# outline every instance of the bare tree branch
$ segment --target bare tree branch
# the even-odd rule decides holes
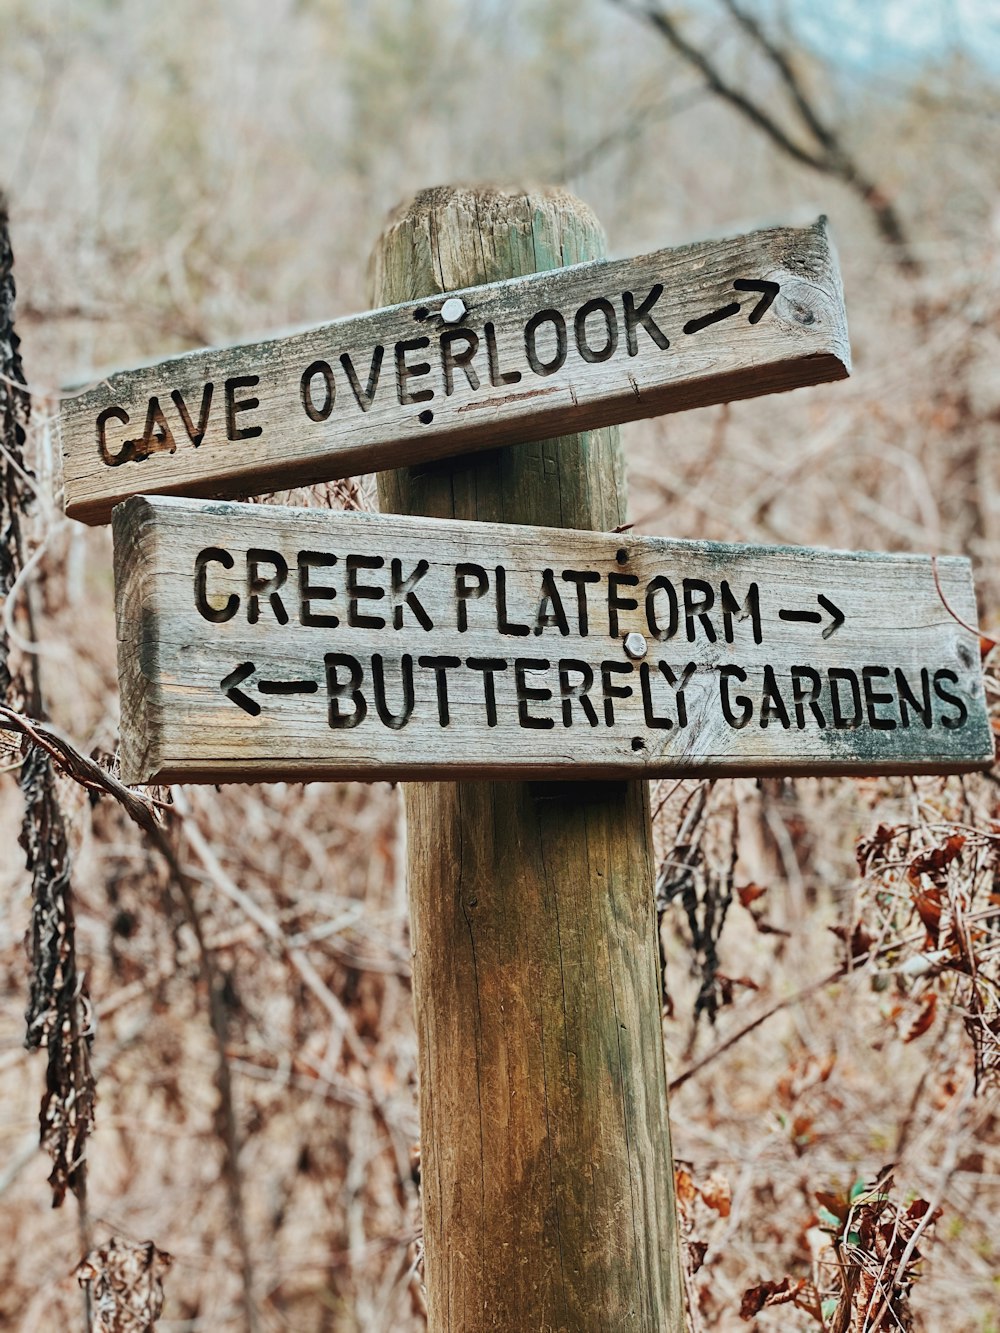
[[[608,153],[621,144],[631,142],[639,136],[649,122],[674,115],[694,105],[705,98],[706,90],[699,85],[664,100],[638,108],[620,125],[602,136],[581,152],[569,164],[553,175],[553,183],[564,184],[572,178],[589,169]]]
[[[721,0],[726,10],[772,66],[791,98],[802,127],[816,146],[808,146],[790,133],[767,111],[725,77],[710,54],[686,37],[673,17],[659,7],[627,4],[625,0],[610,0],[651,25],[683,59],[701,74],[710,90],[732,106],[782,152],[800,164],[842,181],[859,197],[871,213],[879,234],[892,248],[896,261],[905,272],[919,272],[904,225],[889,197],[863,172],[836,132],[820,116],[809,99],[786,54],[765,32],[760,24],[734,0]]]
[[[819,144],[830,154],[837,154],[840,150],[834,133],[820,118],[807,97],[786,53],[767,37],[758,21],[740,7],[736,0],[722,0],[724,7],[770,61],[780,76],[791,96],[802,119]]]
[[[64,736],[50,725],[28,717],[4,704],[0,704],[0,729],[20,735],[47,753],[60,771],[80,784],[90,793],[105,793],[111,796],[121,805],[132,820],[148,834],[162,831],[157,821],[154,804],[122,784],[118,779],[94,760],[86,756]]]

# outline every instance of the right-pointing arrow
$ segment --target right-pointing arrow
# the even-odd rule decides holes
[[[831,621],[822,632],[822,638],[827,639],[845,622],[845,614],[829,599],[820,593],[817,597],[818,604],[832,616]]]
[[[748,322],[755,325],[763,316],[773,302],[779,291],[779,284],[769,280],[754,280],[738,279],[733,282],[734,289],[742,291],[757,291],[763,294],[748,317]]]
[[[829,638],[845,622],[845,615],[831,600],[822,594],[817,594],[818,605],[831,616],[831,621],[822,631],[823,640]],[[823,618],[819,611],[810,611],[787,609],[781,609],[778,613],[780,619],[786,622],[820,624]]]
[[[736,279],[733,284],[734,289],[741,291],[754,291],[763,294],[748,316],[748,323],[757,324],[769,308],[780,290],[779,283],[768,280]],[[739,314],[741,307],[738,302],[733,302],[706,315],[688,321],[683,327],[683,332],[688,335],[694,334],[714,324]]]
[[[255,670],[255,666],[251,661],[240,664],[220,681],[220,688],[231,701],[253,718],[257,716],[262,712],[261,706],[257,701],[237,687],[248,680]]]

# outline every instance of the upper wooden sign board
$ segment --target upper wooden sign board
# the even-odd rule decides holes
[[[122,773],[128,782],[413,778],[587,778],[697,774],[954,772],[987,766],[994,754],[980,671],[975,603],[968,560],[674,541],[650,537],[157,498],[135,498],[113,515],[122,717]]]
[[[844,378],[849,372],[849,348],[840,277],[823,218],[809,229],[775,228],[619,261],[590,262],[377,310],[272,341],[228,349],[199,351],[110,377],[62,400],[60,423],[67,514],[90,523],[106,522],[115,503],[137,493],[235,497],[389,468],[491,446],[526,441]]]

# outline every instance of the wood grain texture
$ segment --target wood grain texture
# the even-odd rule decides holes
[[[529,258],[522,238],[481,246],[479,273],[495,274],[488,284],[466,283],[450,260],[447,239],[435,253],[413,251],[377,258],[379,290],[387,294],[405,262],[423,262],[417,295],[388,307],[267,342],[186,354],[151,366],[112,374],[98,385],[63,397],[59,419],[67,514],[89,523],[107,522],[113,505],[134,493],[234,497],[381,469],[839,379],[848,373],[850,357],[839,271],[823,220],[808,228],[778,227],[617,261],[587,261],[587,249],[568,245],[556,270],[512,278],[504,258]],[[458,323],[445,324],[439,314],[445,292],[459,294],[466,311]],[[761,283],[778,285],[768,306]]]
[[[683,1333],[684,1319],[662,1036],[659,959],[653,899],[654,872],[647,783],[409,783],[405,788],[416,1017],[421,1071],[422,1200],[431,1333],[544,1330],[548,1333]],[[600,226],[586,207],[566,193],[444,189],[422,193],[401,209],[374,252],[375,301],[399,301],[421,291],[465,287],[597,258],[605,247]],[[436,464],[380,474],[382,509],[452,519],[506,521],[609,530],[626,520],[622,456],[616,428],[512,446]]]
[[[132,499],[114,514],[122,675],[123,770],[128,780],[199,781],[306,778],[520,777],[571,779],[639,775],[957,771],[989,763],[992,752],[974,632],[975,602],[967,560],[929,557],[719,544],[510,525],[275,508],[159,497]]]

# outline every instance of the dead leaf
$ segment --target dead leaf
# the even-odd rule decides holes
[[[691,1274],[698,1272],[704,1262],[708,1247],[707,1242],[696,1240],[686,1240],[684,1246],[688,1270]]]
[[[935,887],[923,892],[914,892],[913,897],[914,906],[927,932],[931,947],[936,949],[939,942],[941,917],[943,908],[941,887]]]
[[[797,1152],[801,1152],[805,1148],[816,1141],[814,1130],[814,1116],[803,1114],[794,1117],[791,1123],[791,1132],[792,1142]]]
[[[935,1019],[938,996],[936,991],[931,991],[923,997],[921,1012],[910,1026],[903,1036],[904,1043],[910,1043],[928,1031]]]
[[[162,1311],[164,1300],[162,1278],[173,1261],[170,1255],[160,1250],[151,1242],[137,1244],[113,1236],[106,1244],[90,1252],[74,1271],[79,1284],[90,1289],[93,1312],[93,1333],[149,1333]]]
[[[692,1177],[684,1167],[678,1166],[675,1170],[675,1185],[677,1201],[681,1206],[690,1206],[696,1198],[696,1191]]]
[[[698,1191],[704,1203],[721,1217],[725,1218],[730,1215],[732,1199],[731,1187],[727,1178],[720,1173],[712,1172],[699,1187]]]
[[[850,1210],[850,1203],[845,1195],[826,1191],[815,1191],[814,1195],[820,1205],[843,1225],[846,1221]]]
[[[749,909],[749,905],[764,895],[767,891],[766,886],[762,886],[755,883],[751,883],[740,886],[736,889],[741,905]]]
[[[869,870],[878,866],[887,859],[889,849],[897,833],[897,828],[884,824],[880,824],[871,838],[859,840],[856,849],[856,857],[861,875],[867,874]]]
[[[946,869],[954,861],[959,858],[966,841],[965,835],[952,834],[940,845],[918,855],[911,861],[907,872],[911,883],[918,884],[921,875],[928,875],[940,888],[944,886]]]
[[[786,1277],[779,1282],[767,1281],[758,1284],[746,1290],[743,1295],[740,1310],[740,1318],[748,1321],[756,1316],[762,1309],[794,1302],[806,1285],[806,1279],[801,1279],[793,1286],[790,1278]]]
[[[859,961],[868,957],[874,943],[874,937],[870,934],[862,923],[858,922],[850,932],[849,946],[852,960]],[[846,927],[839,925],[827,927],[831,932],[847,944],[848,934]]]

